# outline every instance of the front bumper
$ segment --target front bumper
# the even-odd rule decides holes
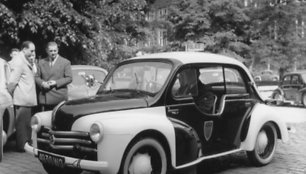
[[[24,148],[28,154],[29,153],[37,157],[39,151],[42,152],[52,155],[54,155],[62,157],[65,159],[65,166],[73,168],[77,168],[85,170],[100,171],[102,171],[108,168],[108,162],[104,161],[98,161],[84,160],[82,159],[69,157],[56,154],[50,153],[46,151],[40,150],[36,148],[33,147],[27,143],[26,143],[24,147]]]

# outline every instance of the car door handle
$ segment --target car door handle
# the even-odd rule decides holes
[[[179,109],[168,109],[168,112],[172,114],[177,115],[179,113]]]

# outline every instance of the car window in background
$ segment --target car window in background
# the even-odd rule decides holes
[[[291,83],[294,84],[299,84],[299,76],[297,75],[293,75],[292,78]]]
[[[200,76],[199,78],[202,83],[205,84],[217,83],[224,82],[223,71],[221,66],[214,66],[212,67],[201,68],[200,71]]]
[[[290,79],[291,79],[289,75],[287,77],[286,75],[283,79],[283,80],[282,84],[285,85],[289,85],[290,83]]]
[[[97,82],[103,82],[104,79],[106,75],[104,72],[96,70],[92,70],[76,69],[78,70],[74,70],[72,71],[73,77],[73,82],[72,80],[73,85],[82,85],[86,84],[86,79],[85,81],[86,76],[91,75],[92,75]]]

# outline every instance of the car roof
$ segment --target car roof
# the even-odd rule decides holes
[[[159,53],[147,54],[140,56],[132,58],[130,59],[174,59],[182,63],[182,64],[199,63],[215,63],[228,64],[232,64],[242,66],[244,65],[239,61],[236,59],[232,58],[222,55],[210,53],[202,52],[166,52],[164,53]]]
[[[107,70],[106,70],[103,68],[97,66],[87,65],[71,65],[72,70],[79,70],[86,69],[95,70],[99,70],[105,72],[107,75]]]
[[[284,74],[287,75],[300,74],[306,74],[306,70],[298,70],[296,71],[291,72]]]

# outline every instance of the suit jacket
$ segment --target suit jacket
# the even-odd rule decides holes
[[[4,59],[0,58],[0,111],[1,109],[1,108],[5,108],[11,105],[12,105],[12,97],[8,91],[7,86],[8,77],[9,73],[9,66],[7,62]],[[1,118],[1,113],[0,116]]]
[[[15,60],[10,62],[10,66],[11,70],[8,82],[8,89],[13,95],[13,101],[14,105],[23,106],[36,106],[37,104],[37,98],[35,82],[34,74],[32,70],[32,66],[31,65],[25,57],[23,53],[19,53],[17,57],[15,57]]]
[[[38,61],[37,72],[35,76],[36,85],[38,86],[39,92],[39,104],[48,105],[55,105],[63,101],[68,99],[68,92],[67,85],[72,82],[72,78],[71,63],[70,61],[60,56],[59,56],[54,63],[54,64],[51,69],[49,59],[47,58]],[[46,90],[42,88],[42,83],[51,80],[55,80],[57,85],[49,90]]]

